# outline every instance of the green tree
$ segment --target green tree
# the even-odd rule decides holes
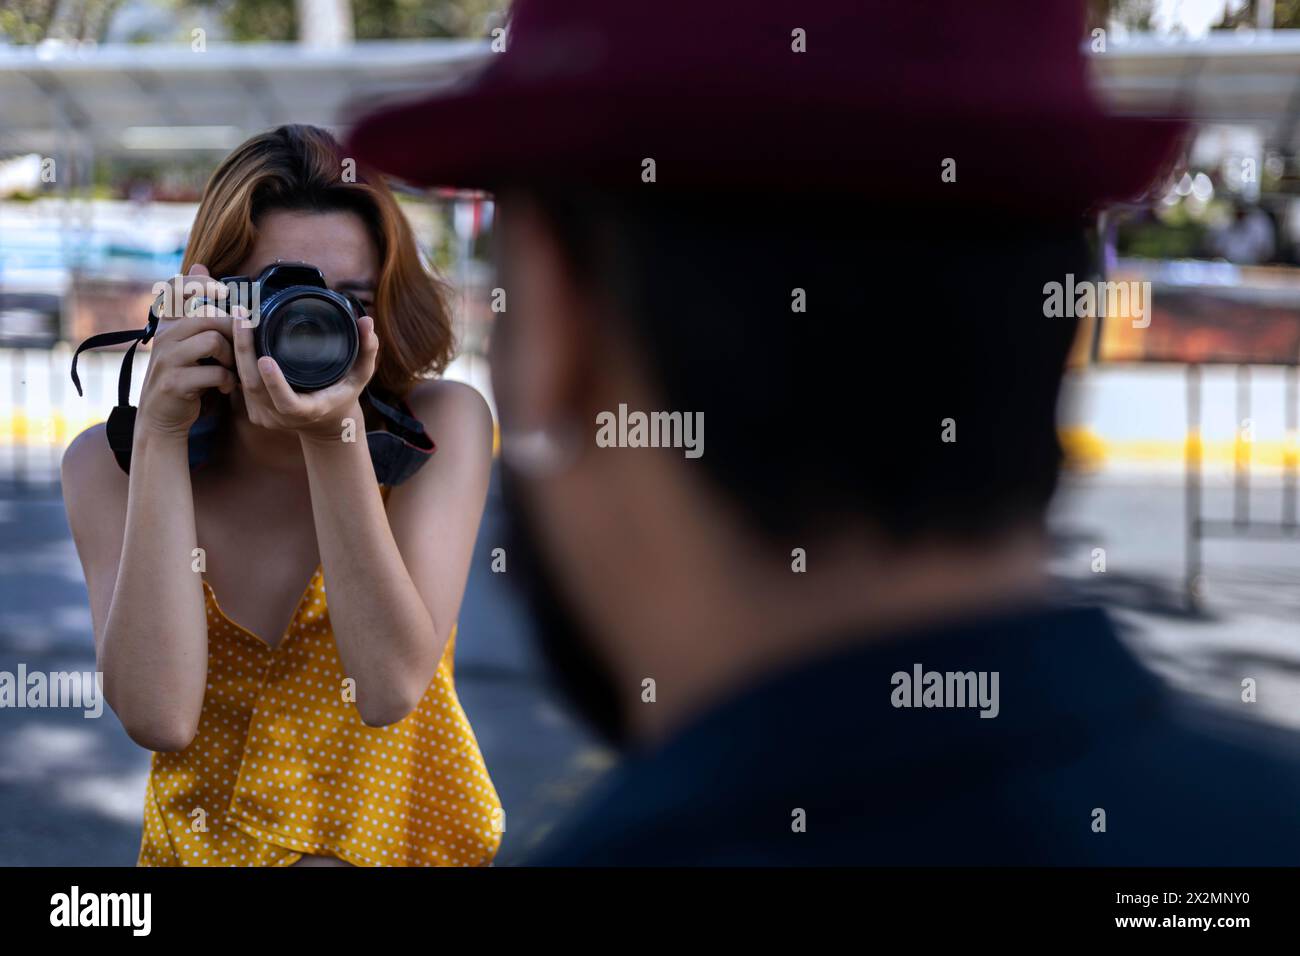
[[[1087,0],[1087,18],[1089,31],[1095,28],[1108,28],[1113,20],[1136,32],[1142,32],[1150,30],[1156,0]]]
[[[462,37],[485,37],[489,31],[492,17],[501,13],[508,4],[508,0],[443,0],[431,3],[427,0],[351,0],[354,34],[358,40]],[[233,40],[244,42],[267,41],[291,42],[298,38],[296,5],[282,0],[191,0],[192,5],[218,10]]]
[[[1247,0],[1246,4],[1234,14],[1226,10],[1223,18],[1213,29],[1235,29],[1240,26],[1255,26],[1258,22],[1258,0]],[[1293,29],[1300,28],[1300,0],[1275,0],[1273,25],[1275,29]]]
[[[359,40],[380,39],[462,38],[485,37],[502,18],[510,0],[350,0],[354,34]],[[34,44],[49,38],[103,41],[113,17],[124,0],[6,0],[0,10],[0,37],[16,44]],[[292,42],[298,39],[297,5],[289,0],[156,0],[160,6],[183,18],[185,10],[205,9],[216,13],[234,41],[241,42]]]
[[[103,41],[113,17],[123,0],[7,0],[0,10],[0,35],[17,44],[35,44],[47,39],[88,40]]]
[[[1112,19],[1137,32],[1150,30],[1156,0],[1088,0],[1088,28],[1108,26]],[[1235,29],[1242,26],[1253,26],[1258,23],[1259,11],[1259,0],[1248,0],[1234,13],[1225,0],[1222,18],[1212,29]],[[1300,29],[1300,0],[1275,0],[1273,25],[1275,29]]]

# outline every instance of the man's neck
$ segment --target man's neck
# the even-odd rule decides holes
[[[657,575],[655,588],[642,590],[642,598],[628,598],[621,621],[617,640],[611,642],[615,666],[624,687],[641,687],[646,677],[656,680],[656,702],[629,702],[629,719],[635,736],[646,744],[668,736],[705,709],[768,674],[787,669],[848,644],[887,639],[900,632],[973,617],[1041,599],[1044,589],[1041,542],[1035,535],[1027,534],[975,549],[935,545],[904,552],[873,552],[847,547],[822,546],[809,551],[807,571],[797,572],[785,564],[739,567],[734,555],[750,553],[742,548],[725,548],[729,560],[700,560],[701,548],[683,548],[681,553],[698,556]]]

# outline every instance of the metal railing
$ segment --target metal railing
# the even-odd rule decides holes
[[[20,486],[47,486],[57,483],[62,454],[74,437],[87,427],[105,420],[116,400],[117,375],[125,352],[118,350],[83,353],[78,366],[85,396],[78,395],[69,375],[72,349],[62,342],[50,349],[0,348],[0,480],[8,480]],[[148,356],[137,354],[133,376],[136,398]]]
[[[83,352],[77,364],[85,395],[79,397],[69,375],[72,350],[65,342],[48,349],[0,348],[0,482],[10,482],[24,489],[56,486],[63,452],[75,437],[87,427],[106,420],[116,401],[118,376],[125,349]],[[486,358],[475,352],[463,352],[446,371],[445,377],[473,385],[493,404]],[[132,379],[132,403],[137,402],[147,369],[148,351],[136,353]]]

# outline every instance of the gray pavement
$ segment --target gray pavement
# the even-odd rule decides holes
[[[579,799],[582,793],[612,762],[611,756],[571,720],[541,677],[522,610],[502,575],[490,573],[491,550],[501,542],[499,490],[494,476],[460,621],[456,668],[457,687],[506,810],[506,829],[498,865],[516,864]],[[110,710],[98,719],[84,719],[80,711],[0,709],[0,865],[134,865],[138,849],[148,754],[129,740]],[[0,670],[15,672],[20,661],[31,671],[89,671],[95,668],[86,592],[57,489],[26,491],[0,485]]]
[[[1063,489],[1053,513],[1053,567],[1059,586],[1074,600],[1102,602],[1113,609],[1133,647],[1172,683],[1260,719],[1300,726],[1300,542],[1213,541],[1206,544],[1203,611],[1191,614],[1182,602],[1183,502],[1181,485],[1168,479],[1071,478]],[[566,716],[541,678],[521,608],[500,575],[490,573],[490,551],[500,543],[500,499],[494,481],[467,592],[458,647],[457,686],[507,810],[507,834],[498,863],[515,864],[570,809],[613,759]],[[138,846],[147,754],[129,741],[110,712],[95,721],[62,710],[0,710],[0,865],[132,865]],[[29,492],[0,485],[0,669],[87,670],[94,666],[85,591],[56,490]],[[1255,492],[1256,514],[1280,513],[1281,491],[1275,487]],[[1229,489],[1207,489],[1207,512],[1230,515]],[[1259,702],[1250,706],[1240,701],[1240,679],[1250,676],[1258,681]],[[1093,549],[1106,549],[1106,571],[1093,572]]]
[[[1119,621],[1131,647],[1157,672],[1181,689],[1223,705],[1239,715],[1300,729],[1300,536],[1285,541],[1222,537],[1203,540],[1199,610],[1191,611],[1184,598],[1185,502],[1181,478],[1077,478],[1067,481],[1056,501],[1052,522],[1054,552],[1052,566],[1060,586],[1078,601],[1104,604]],[[1262,522],[1281,520],[1283,492],[1277,479],[1251,491],[1251,517]],[[1203,490],[1203,517],[1225,522],[1233,517],[1232,490],[1224,481]],[[1258,697],[1255,703],[1242,702],[1242,680],[1254,679]],[[1099,547],[1105,550],[1106,571],[1093,572],[1093,552]]]

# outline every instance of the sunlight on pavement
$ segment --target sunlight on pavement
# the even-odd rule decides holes
[[[147,771],[120,775],[91,775],[76,781],[67,781],[60,783],[57,789],[57,800],[61,806],[107,818],[127,825],[139,825],[148,775]]]
[[[20,780],[32,780],[56,772],[84,772],[88,758],[97,752],[100,733],[88,723],[85,729],[34,723],[0,737],[0,779],[10,783]]]

